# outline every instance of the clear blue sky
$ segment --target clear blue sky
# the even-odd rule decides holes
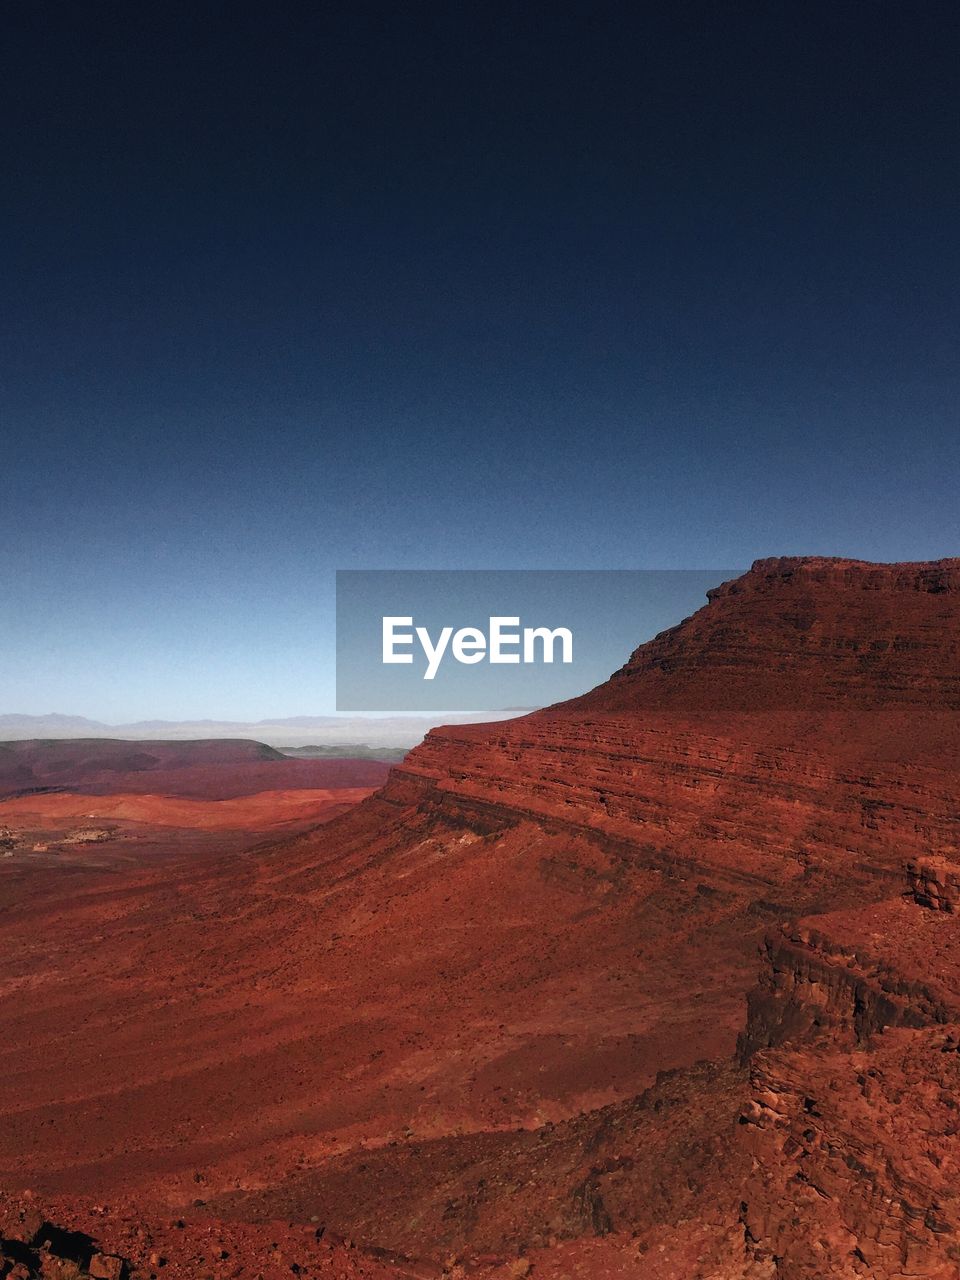
[[[331,709],[333,571],[339,567],[712,567],[785,552],[921,559],[958,553],[960,295],[956,83],[960,18],[951,4],[684,5],[508,4],[421,5],[231,6],[22,6],[10,19],[3,53],[4,277],[0,308],[0,711],[76,713],[106,719],[303,715]]]

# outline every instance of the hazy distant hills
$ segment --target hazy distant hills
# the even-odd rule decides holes
[[[44,715],[0,714],[0,741],[47,738],[125,738],[139,740],[175,740],[223,738],[251,738],[275,747],[306,747],[358,746],[408,748],[420,742],[428,730],[440,722],[455,724],[489,721],[512,718],[528,713],[533,708],[508,708],[496,711],[427,716],[352,717],[346,716],[305,716],[248,722],[206,720],[184,721],[152,720],[113,725],[81,717],[53,713]]]

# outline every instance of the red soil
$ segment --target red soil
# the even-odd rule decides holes
[[[954,915],[960,857],[957,760],[960,754],[960,562],[903,566],[789,560],[762,562],[688,621],[641,649],[609,683],[578,700],[514,722],[438,729],[392,773],[382,791],[325,826],[240,856],[176,861],[117,874],[46,868],[34,891],[0,913],[0,1108],[6,1136],[0,1180],[67,1196],[80,1192],[180,1207],[237,1219],[319,1220],[332,1229],[439,1266],[453,1253],[481,1269],[513,1256],[543,1275],[639,1275],[667,1278],[957,1277],[960,1219],[952,1190],[958,1140],[954,1115]]]

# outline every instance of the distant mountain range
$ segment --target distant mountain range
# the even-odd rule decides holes
[[[0,741],[46,738],[87,738],[96,737],[147,740],[175,740],[223,738],[251,738],[278,748],[311,746],[326,747],[349,745],[375,747],[408,748],[420,742],[428,730],[438,723],[473,723],[514,718],[528,713],[534,708],[509,708],[488,712],[454,714],[445,717],[413,716],[365,717],[305,716],[246,722],[209,720],[181,721],[152,720],[113,725],[81,717],[53,713],[44,715],[0,714]]]

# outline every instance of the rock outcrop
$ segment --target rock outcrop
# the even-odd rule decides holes
[[[815,1277],[955,1278],[960,1270],[960,1145],[957,1104],[960,1087],[960,1041],[957,1024],[919,1029],[891,1028],[858,1049],[833,1048],[828,1045],[763,1052],[752,1062],[751,1099],[744,1111],[740,1138],[754,1161],[743,1185],[742,1213],[748,1249],[754,1257],[775,1260],[777,1277],[783,1280],[811,1280]]]
[[[747,1239],[756,1257],[775,1259],[783,1280],[830,1276],[954,1278],[960,1270],[960,1102],[960,919],[932,908],[940,896],[927,892],[934,872],[918,881],[918,867],[911,863],[906,876],[913,891],[868,908],[824,915],[767,938],[761,980],[752,995],[740,1053],[750,1066],[750,1097],[741,1116],[741,1142],[753,1158],[742,1209]]]
[[[954,912],[960,909],[960,865],[945,858],[933,855],[910,860],[907,864],[907,873],[910,890],[917,904],[939,911]]]

